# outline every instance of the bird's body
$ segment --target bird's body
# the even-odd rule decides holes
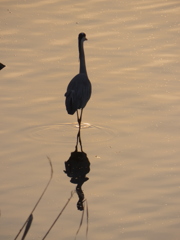
[[[73,115],[77,110],[78,122],[80,126],[81,121],[83,108],[85,107],[87,103],[91,96],[91,84],[88,78],[86,68],[84,51],[83,46],[83,42],[88,39],[86,39],[86,37],[85,33],[80,33],[79,36],[78,40],[79,46],[80,69],[79,74],[76,75],[70,82],[67,88],[67,90],[65,94],[66,99],[65,102],[67,113]],[[79,119],[78,113],[78,109],[81,109],[81,114]]]
[[[73,114],[79,109],[83,109],[86,105],[91,95],[91,85],[89,80],[86,74],[80,73],[79,73],[72,79],[67,88],[67,91],[65,95],[66,97],[66,107],[68,114],[74,115]]]

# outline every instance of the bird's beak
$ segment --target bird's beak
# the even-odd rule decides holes
[[[86,38],[85,36],[85,40],[89,40]]]

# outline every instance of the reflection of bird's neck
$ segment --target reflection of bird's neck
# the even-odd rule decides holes
[[[79,53],[80,67],[80,73],[84,73],[87,74],[86,70],[85,57],[83,43],[82,39],[79,43]]]
[[[76,191],[78,195],[79,199],[77,203],[77,206],[78,210],[82,211],[83,209],[84,211],[84,204],[83,206],[84,198],[84,194],[81,187],[83,185],[81,184],[82,185],[78,184],[76,188]]]
[[[82,182],[81,184],[77,184],[76,191],[79,197],[79,200],[82,201],[84,200],[84,194],[81,187],[82,186]]]

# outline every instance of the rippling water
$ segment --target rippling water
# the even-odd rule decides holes
[[[1,169],[0,173],[1,185],[0,189],[1,199],[1,225],[0,240],[13,239],[16,235],[38,199],[50,176],[50,169],[47,156],[52,160],[54,172],[52,182],[33,215],[34,220],[26,239],[42,239],[48,229],[69,198],[71,192],[75,187],[63,171],[65,167],[64,163],[75,149],[77,131],[76,116],[67,115],[64,104],[64,94],[68,83],[79,70],[77,43],[78,32],[86,32],[88,40],[85,44],[87,71],[93,87],[93,94],[84,111],[81,135],[83,148],[90,162],[90,171],[86,176],[90,179],[81,186],[88,201],[89,217],[88,239],[125,239],[179,240],[180,210],[179,204],[180,194],[179,132],[180,126],[179,120],[180,110],[179,80],[180,72],[179,64],[180,58],[179,50],[180,30],[179,19],[180,5],[179,1],[142,1],[70,1],[9,1],[1,1],[0,61],[7,66],[0,71],[0,83],[1,93],[0,97],[1,125],[0,133],[1,143]],[[78,199],[76,193],[46,239],[74,239],[82,215],[76,206]],[[86,239],[86,216],[85,218],[77,239]]]

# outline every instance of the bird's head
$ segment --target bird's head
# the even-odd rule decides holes
[[[79,34],[78,38],[79,42],[87,40],[86,35],[86,34],[82,32],[82,33]]]

